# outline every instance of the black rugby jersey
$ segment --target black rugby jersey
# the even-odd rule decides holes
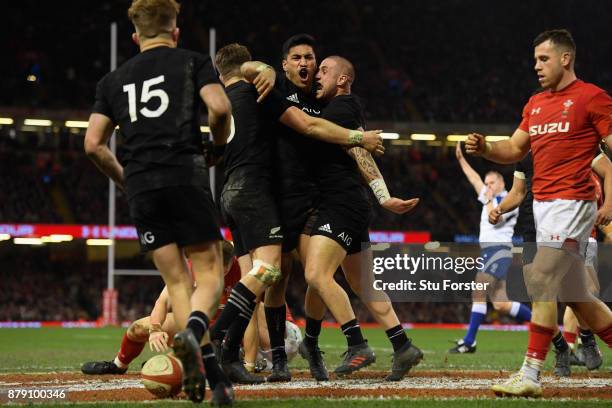
[[[291,106],[275,88],[261,103],[257,103],[258,94],[256,88],[251,84],[244,81],[239,81],[225,88],[232,105],[232,112],[234,131],[228,140],[224,156],[225,174],[226,182],[231,173],[238,168],[248,168],[248,175],[256,177],[269,177],[272,170],[272,159],[276,142],[274,139],[278,118]]]
[[[208,185],[208,172],[201,149],[202,138],[200,130],[200,109],[203,103],[199,94],[200,89],[207,84],[218,83],[210,58],[198,53],[182,49],[162,46],[146,50],[131,58],[114,71],[107,74],[98,82],[93,112],[105,115],[118,125],[123,136],[125,155],[125,177],[128,197],[143,191],[178,185]]]

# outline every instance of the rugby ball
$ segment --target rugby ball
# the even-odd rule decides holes
[[[170,355],[161,354],[154,356],[148,360],[142,368],[141,372],[143,384],[147,390],[157,397],[162,398],[169,398],[175,396],[180,393],[182,386],[182,366],[179,360],[175,357]]]

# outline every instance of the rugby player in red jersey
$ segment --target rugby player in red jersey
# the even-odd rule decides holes
[[[478,155],[495,162],[507,164],[518,162],[531,148],[534,163],[533,190],[538,251],[530,271],[525,277],[530,296],[534,299],[529,334],[528,348],[522,368],[506,382],[493,386],[493,391],[499,396],[541,396],[540,373],[557,326],[557,297],[565,298],[579,317],[612,348],[612,311],[587,290],[584,273],[584,255],[593,224],[608,224],[612,218],[612,199],[608,196],[600,210],[596,209],[594,184],[591,178],[591,163],[601,139],[612,146],[612,99],[606,92],[596,86],[577,79],[574,69],[576,49],[572,36],[567,30],[549,30],[538,35],[534,41],[535,70],[544,91],[532,96],[523,110],[523,120],[511,139],[494,143],[486,142],[484,136],[475,133],[468,136],[466,147],[467,153]]]

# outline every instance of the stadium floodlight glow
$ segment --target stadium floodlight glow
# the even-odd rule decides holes
[[[396,140],[399,139],[400,135],[397,133],[380,133],[381,137],[384,139]]]
[[[203,133],[210,133],[210,127],[208,126],[200,126],[200,131]]]
[[[87,245],[92,246],[108,246],[112,245],[113,241],[114,240],[108,239],[87,239],[86,242]]]
[[[41,238],[16,238],[18,237],[14,238],[13,239],[14,244],[21,245],[43,245],[43,242]]]
[[[467,135],[450,134],[452,135],[448,135],[446,139],[449,142],[459,142],[464,141],[467,139]]]
[[[42,242],[47,243],[59,243],[73,240],[73,236],[71,235],[59,234],[53,234],[48,236],[44,236],[41,238]]]
[[[72,235],[66,234],[51,234],[50,237],[51,238],[55,240],[62,241],[72,241],[74,237]]]
[[[412,141],[410,140],[394,140],[390,143],[393,145],[404,146],[410,146],[412,145]]]
[[[87,128],[88,126],[88,121],[80,121],[72,120],[68,120],[66,121],[65,122],[65,127],[76,128]]]
[[[0,117],[0,125],[12,125],[14,122],[15,121],[11,118],[5,117]]]
[[[424,141],[431,141],[436,140],[436,135],[434,134],[424,134],[414,133],[410,135],[411,140]]]
[[[0,234],[0,241],[10,240],[9,239],[11,238],[10,234],[6,234],[2,233],[4,234]]]
[[[29,82],[35,82],[37,81],[37,77],[35,75],[31,74],[27,76],[26,80]]]
[[[510,139],[510,136],[496,135],[487,135],[485,138],[486,141],[493,142]]]
[[[41,119],[25,119],[24,121],[24,125],[29,126],[49,126],[53,125],[51,120]]]

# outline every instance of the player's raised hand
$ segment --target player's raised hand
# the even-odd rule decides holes
[[[471,155],[479,156],[485,153],[486,149],[486,141],[484,136],[480,134],[476,133],[470,133],[467,138],[465,142],[466,148],[466,152]]]
[[[398,199],[400,198],[391,197],[380,205],[387,210],[392,212],[396,214],[404,214],[408,212],[413,210],[418,204],[421,199],[417,198],[406,200]]]
[[[612,220],[612,207],[608,206],[602,206],[597,212],[595,225],[601,226],[605,226],[609,224]]]
[[[383,140],[381,134],[382,130],[371,130],[363,132],[363,137],[361,142],[361,146],[369,152],[374,155],[380,156],[384,154],[385,149],[383,144]]]
[[[253,85],[255,86],[259,95],[260,95],[257,101],[259,103],[264,100],[267,95],[271,92],[274,87],[276,78],[276,72],[273,68],[268,66],[268,67],[260,71],[253,81]]]
[[[498,207],[490,211],[488,216],[488,220],[490,224],[494,225],[498,224],[501,219],[502,213],[499,207]]]
[[[457,159],[460,160],[464,158],[464,156],[462,152],[461,146],[461,142],[458,142],[456,146],[455,152],[456,156]]]
[[[149,336],[149,344],[151,351],[160,352],[165,352],[168,348],[168,334],[163,331],[152,331]]]

